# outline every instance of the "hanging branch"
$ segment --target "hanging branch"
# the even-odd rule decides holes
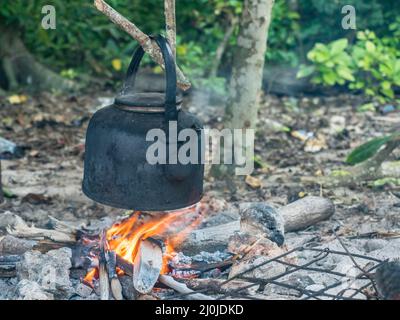
[[[147,35],[140,30],[135,24],[131,22],[115,10],[104,1],[102,0],[94,0],[94,4],[96,8],[106,16],[115,24],[130,35],[133,38],[138,41],[143,48],[145,52],[149,54],[151,58],[163,68],[164,68],[164,65],[161,51],[155,42]],[[177,72],[177,86],[183,90],[189,89],[191,85],[179,67],[177,66],[176,70]],[[175,13],[170,13],[169,11],[168,16],[175,16]],[[175,34],[172,39],[172,41],[175,41]],[[172,10],[168,6],[168,11]],[[175,47],[171,42],[171,46]],[[171,31],[169,33],[172,33],[172,29]],[[167,36],[170,37],[170,34]]]
[[[174,58],[176,58],[176,29],[175,0],[165,0],[164,3],[164,10],[166,25],[166,32],[167,38],[171,47]]]

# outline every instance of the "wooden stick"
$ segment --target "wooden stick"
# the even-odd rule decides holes
[[[166,32],[167,38],[171,47],[172,52],[175,59],[176,59],[176,19],[175,0],[164,0],[164,10],[166,25]]]
[[[151,40],[151,38],[140,30],[137,26],[124,17],[110,6],[106,2],[102,0],[94,0],[94,4],[97,9],[110,19],[113,23],[117,25],[123,30],[128,33],[131,37],[138,41],[141,46],[143,47],[144,51],[148,53],[154,61],[164,68],[164,65],[161,51],[155,42]],[[177,74],[177,83],[178,87],[185,91],[189,89],[191,85],[179,67],[176,68]]]
[[[186,298],[193,300],[215,300],[214,298],[200,293],[195,293],[192,292],[196,292],[194,290],[190,289],[183,283],[177,281],[170,276],[166,275],[160,275],[158,280],[165,285],[173,289],[179,293],[186,294],[188,294]],[[192,293],[194,294],[189,294],[190,293]]]
[[[116,253],[113,251],[107,251],[106,254],[107,266],[108,274],[110,282],[111,292],[115,300],[123,300],[122,291],[122,287],[117,275],[116,270]]]
[[[105,236],[106,238],[105,232],[103,232],[100,242],[99,268],[99,279],[100,299],[103,300],[109,300],[110,296],[110,289],[109,278],[107,269],[106,250],[105,246],[106,240]]]

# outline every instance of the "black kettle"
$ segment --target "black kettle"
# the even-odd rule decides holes
[[[196,203],[202,198],[203,190],[204,160],[203,127],[200,121],[193,115],[181,109],[182,99],[177,97],[176,86],[176,69],[170,46],[164,37],[159,36],[154,39],[161,50],[165,66],[166,80],[166,95],[156,92],[134,93],[133,89],[137,71],[144,52],[141,46],[137,49],[129,66],[126,79],[122,90],[111,105],[101,109],[94,114],[89,123],[86,135],[83,187],[83,192],[90,198],[97,202],[114,207],[136,210],[151,211],[166,211],[186,207]],[[149,151],[155,148],[155,143],[160,143],[165,149],[161,148],[154,153],[157,157],[162,150],[166,151],[165,161],[149,161]],[[190,156],[191,161],[181,161],[177,155],[181,147],[190,143],[184,150],[195,153]],[[183,141],[175,138],[185,129],[191,129],[192,134]],[[165,133],[152,141],[147,138],[150,131]]]

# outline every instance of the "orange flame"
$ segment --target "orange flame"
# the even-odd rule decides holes
[[[158,215],[142,215],[140,211],[136,211],[128,218],[120,222],[114,224],[111,228],[106,231],[106,238],[110,249],[116,252],[120,257],[133,264],[138,251],[140,242],[150,237],[156,237],[164,240],[165,250],[163,257],[163,266],[161,271],[162,275],[168,272],[168,262],[173,256],[175,252],[174,248],[184,241],[190,231],[194,229],[201,221],[201,215],[199,215],[196,206],[187,208],[176,211],[162,213]],[[94,269],[85,276],[84,281],[91,283],[96,276],[96,269]]]

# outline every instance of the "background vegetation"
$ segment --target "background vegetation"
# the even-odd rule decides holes
[[[400,6],[395,7],[391,1],[373,0],[366,2],[362,0],[353,0],[351,4],[357,8],[357,30],[344,30],[341,26],[341,9],[348,1],[301,0],[277,0],[274,7],[267,54],[268,64],[283,64],[295,66],[304,64],[299,76],[311,76],[315,83],[331,86],[341,85],[377,98],[381,102],[394,99],[394,92],[399,85]],[[67,78],[76,78],[83,73],[104,78],[120,77],[126,68],[136,43],[125,33],[121,31],[94,8],[91,1],[73,0],[34,1],[17,0],[4,3],[0,8],[0,23],[18,30],[23,42],[39,61]],[[236,39],[237,25],[230,37],[217,73],[213,72],[215,53],[229,27],[242,10],[242,0],[180,0],[177,5],[178,41],[178,62],[196,85],[209,85],[217,89],[223,86],[223,80],[230,71],[232,52]],[[137,24],[146,33],[160,33],[163,29],[163,0],[129,1],[108,0],[108,3]],[[57,11],[57,30],[44,30],[40,24],[43,14],[37,9],[47,4],[53,4]]]

